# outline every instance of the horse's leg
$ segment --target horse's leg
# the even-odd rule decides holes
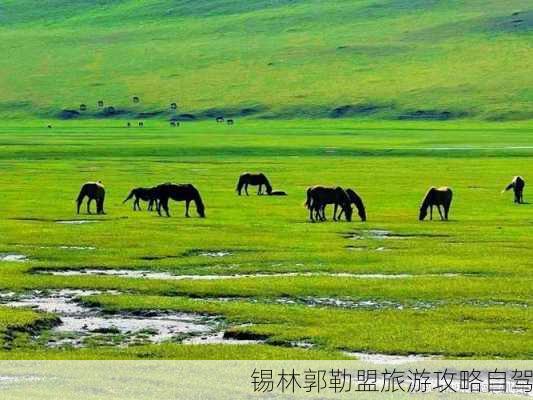
[[[441,220],[445,220],[444,219],[441,209],[441,205],[439,205],[441,204],[437,205],[437,209],[439,213]]]
[[[313,214],[314,210],[313,207],[309,207],[309,217],[311,221],[311,222],[315,222],[314,217],[313,219]]]
[[[433,209],[433,205],[431,205],[430,208],[430,220],[432,220]]]
[[[248,190],[248,183],[245,183],[244,188],[245,192],[247,196],[249,195]]]
[[[87,202],[87,213],[90,214],[91,214],[90,207],[90,205],[93,199],[91,198],[89,198]]]
[[[444,206],[445,218],[445,220],[448,220],[448,216],[450,207],[450,204],[448,204]]]
[[[190,217],[189,212],[189,210],[190,200],[187,200],[186,203],[186,208],[185,217],[189,218]]]
[[[77,214],[81,213],[80,212],[80,207],[83,201],[83,198],[79,199],[77,201]]]
[[[334,207],[333,220],[336,221],[337,221],[337,216],[338,204],[336,203],[335,202]]]
[[[258,187],[257,195],[261,195],[262,193],[262,184],[259,184]]]

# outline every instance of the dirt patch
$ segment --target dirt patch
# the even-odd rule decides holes
[[[389,308],[401,310],[405,308],[416,309],[429,309],[435,306],[433,303],[425,302],[417,302],[410,304],[402,304],[402,303],[385,300],[358,300],[346,298],[320,297],[313,297],[309,296],[302,298],[281,298],[274,300],[277,303],[292,305],[305,305],[311,307],[333,307],[347,309],[382,309]]]
[[[420,233],[395,233],[391,231],[379,229],[373,229],[371,230],[358,230],[350,231],[346,233],[342,233],[341,236],[347,239],[351,240],[374,239],[378,240],[393,239],[423,238],[445,238],[450,236],[446,234]]]
[[[232,338],[227,336],[225,332],[218,332],[211,335],[201,335],[188,338],[183,340],[182,344],[196,345],[215,344],[245,345],[256,344],[260,344],[266,341],[259,339],[252,339]]]
[[[463,111],[459,112],[450,111],[446,110],[417,110],[415,111],[409,111],[402,114],[398,116],[398,120],[446,120],[464,118],[468,116],[468,113]]]
[[[9,262],[24,262],[28,261],[28,257],[24,255],[20,254],[8,253],[0,253],[0,261]]]
[[[217,258],[230,256],[234,254],[234,250],[222,249],[191,249],[184,252],[181,256],[188,257],[192,257],[196,256],[209,257]]]
[[[331,118],[346,118],[351,117],[371,115],[389,108],[391,107],[386,106],[374,104],[370,104],[362,103],[364,104],[350,105],[345,105],[337,107],[330,111],[329,116]]]
[[[84,224],[97,223],[101,221],[97,220],[56,220],[58,221],[54,221],[59,224],[74,225],[80,225]]]

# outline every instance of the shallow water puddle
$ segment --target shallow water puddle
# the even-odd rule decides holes
[[[77,269],[75,270],[39,270],[38,273],[59,276],[82,276],[86,275],[93,276],[113,276],[138,279],[181,280],[223,280],[252,278],[261,279],[283,277],[323,277],[365,279],[404,279],[422,277],[456,277],[462,275],[453,273],[433,274],[418,275],[410,274],[385,274],[375,273],[361,274],[347,273],[295,272],[264,274],[266,273],[250,274],[216,275],[175,275],[169,272],[142,270],[114,269]]]
[[[119,340],[120,344],[139,343],[156,343],[171,339],[180,335],[212,334],[216,329],[219,323],[217,317],[207,317],[199,314],[174,312],[170,313],[152,313],[148,315],[136,315],[128,313],[118,314],[107,314],[96,308],[90,307],[76,301],[77,297],[99,294],[104,292],[87,290],[66,290],[38,291],[18,296],[13,293],[4,293],[0,298],[0,302],[10,307],[29,307],[45,312],[56,313],[62,322],[50,330],[50,337],[47,337],[47,345],[53,347],[68,345],[81,347],[85,345],[87,340],[97,339],[104,344]],[[117,294],[117,292],[109,291],[106,294]]]
[[[351,240],[373,239],[377,240],[394,239],[398,240],[412,238],[440,238],[447,237],[450,235],[443,234],[421,233],[395,233],[391,231],[387,230],[379,229],[373,229],[371,230],[365,230],[351,231],[346,233],[340,234],[345,238]]]
[[[56,223],[59,224],[77,225],[94,223],[101,222],[97,220],[57,220]]]
[[[24,262],[28,261],[28,257],[24,255],[20,254],[0,253],[0,261],[13,262]]]
[[[416,309],[426,309],[433,308],[434,304],[427,302],[421,302],[419,301],[409,305],[391,301],[383,300],[358,300],[343,298],[313,297],[307,297],[303,298],[279,298],[275,300],[278,303],[292,305],[305,305],[311,307],[334,307],[350,309],[375,309],[392,308],[400,310],[405,308]]]

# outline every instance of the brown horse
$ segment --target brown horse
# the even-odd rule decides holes
[[[154,203],[155,203],[157,208],[157,190],[154,186],[153,188],[133,188],[127,198],[123,202],[123,204],[129,200],[134,197],[135,198],[133,204],[133,210],[141,210],[140,204],[140,200],[148,202],[148,206],[147,210],[152,212]]]
[[[442,220],[448,220],[448,215],[452,200],[453,194],[451,189],[447,187],[443,187],[439,188],[431,187],[426,194],[424,199],[420,208],[419,220],[424,220],[427,215],[427,209],[430,208],[430,218],[432,221],[433,207],[436,206]],[[444,210],[444,216],[441,210],[441,205]]]
[[[97,206],[97,214],[105,214],[104,210],[105,188],[99,180],[98,182],[89,182],[84,184],[81,189],[76,201],[77,203],[77,213],[80,214],[80,207],[85,197],[88,197],[87,206],[87,213],[91,215],[90,206],[91,202],[95,199]]]
[[[347,194],[351,204],[355,205],[356,209],[357,207],[359,218],[360,216],[361,221],[366,221],[366,211],[362,200],[360,196],[353,190],[349,188],[345,190],[346,194]],[[337,219],[341,220],[340,219],[344,211],[341,209],[340,213],[338,214]],[[334,218],[335,220],[335,215]]]
[[[513,189],[514,193],[514,202],[518,204],[522,204],[523,202],[523,190],[525,186],[525,180],[520,176],[515,176],[512,181],[504,190],[504,192]]]
[[[240,196],[243,188],[247,196],[248,194],[248,185],[258,186],[258,190],[257,194],[259,195],[263,194],[263,185],[265,186],[267,195],[272,193],[272,187],[269,181],[266,176],[262,173],[254,174],[247,172],[240,175],[236,190]]]
[[[346,192],[340,187],[334,187],[314,186],[307,189],[307,199],[305,205],[309,210],[310,221],[315,222],[315,220],[326,221],[325,212],[325,207],[329,204],[334,204],[334,220],[338,220],[336,215],[338,207],[340,206],[345,215],[347,221],[351,221],[352,213],[353,211],[350,204],[350,200]]]
[[[157,210],[159,215],[161,216],[161,208],[163,208],[168,218],[170,216],[169,212],[168,203],[169,199],[177,201],[186,201],[186,209],[185,216],[189,218],[189,206],[191,201],[195,202],[197,212],[200,217],[205,218],[205,207],[198,190],[191,184],[181,184],[165,183],[155,187],[155,195],[158,201]]]

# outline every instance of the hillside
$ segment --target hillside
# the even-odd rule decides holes
[[[0,118],[101,117],[171,117],[170,103],[177,101],[180,118],[205,118],[219,114],[268,118],[317,118],[360,117],[382,119],[440,119],[463,118],[498,120],[532,119],[533,115],[533,50],[533,5],[530,0],[281,0],[74,0],[4,0],[0,8]],[[115,108],[105,112],[96,107],[98,99]],[[78,115],[64,110],[78,110],[81,103],[87,104],[88,110]],[[139,103],[132,103],[132,96],[139,96]]]

